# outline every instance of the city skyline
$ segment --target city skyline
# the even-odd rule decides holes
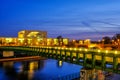
[[[40,1],[26,0],[17,1],[15,0],[1,0],[0,3],[0,24],[1,28],[0,35],[1,37],[6,36],[16,37],[17,36],[17,32],[21,30],[40,30],[47,31],[48,33],[48,37],[56,37],[60,35],[64,37],[70,38],[73,39],[85,39],[89,38],[93,40],[103,39],[101,37],[108,36],[112,37],[114,34],[119,33],[120,27],[120,2],[119,0],[114,1],[112,0],[91,0],[93,1],[87,0],[38,0]]]

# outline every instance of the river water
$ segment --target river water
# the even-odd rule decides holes
[[[85,68],[82,66],[74,64],[69,63],[56,60],[52,59],[46,59],[42,60],[35,60],[19,61],[12,61],[4,62],[0,62],[0,80],[120,80],[120,74],[116,74],[111,72],[107,72],[99,70],[93,69]]]
[[[64,62],[50,59],[45,59],[47,60],[41,60],[31,61],[33,60],[28,61],[24,61],[10,62],[11,61],[7,62],[4,62],[0,63],[0,80],[50,80],[54,79],[54,80],[59,78],[60,77],[64,77],[64,76],[76,73],[79,73],[81,68],[82,68],[82,66],[77,65]]]

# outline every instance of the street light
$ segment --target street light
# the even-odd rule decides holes
[[[117,51],[115,51],[115,54],[117,54]]]

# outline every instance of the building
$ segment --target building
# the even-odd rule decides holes
[[[15,46],[17,43],[17,38],[9,37],[0,37],[0,45],[9,46]]]
[[[19,31],[18,34],[18,44],[21,45],[46,45],[47,33],[46,31],[42,31],[32,30],[21,30],[23,31]]]
[[[32,30],[21,30],[23,31],[19,31],[18,34],[18,38],[47,38],[47,32],[46,31],[42,31]]]
[[[55,38],[47,38],[47,32],[45,31],[31,30],[23,30],[18,32],[18,37],[15,38],[11,37],[1,37],[0,40],[0,45],[5,46],[63,46],[68,44],[69,40],[68,38],[61,38],[63,39],[59,41],[59,39]]]
[[[62,41],[58,42],[60,41],[56,38],[47,38],[47,46],[63,46],[68,45],[69,41],[69,39],[67,38],[63,38]],[[59,45],[59,43],[60,43],[60,44]]]

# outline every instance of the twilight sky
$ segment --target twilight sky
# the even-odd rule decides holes
[[[4,37],[2,36],[9,37],[15,37],[17,36],[17,32],[21,30],[41,30],[48,31],[48,37],[56,38],[58,35],[62,35],[61,36],[73,39],[85,39],[89,38],[93,40],[97,40],[102,38],[104,36],[108,36],[112,37],[114,34],[119,33],[120,33],[120,0],[0,0],[0,37]]]

